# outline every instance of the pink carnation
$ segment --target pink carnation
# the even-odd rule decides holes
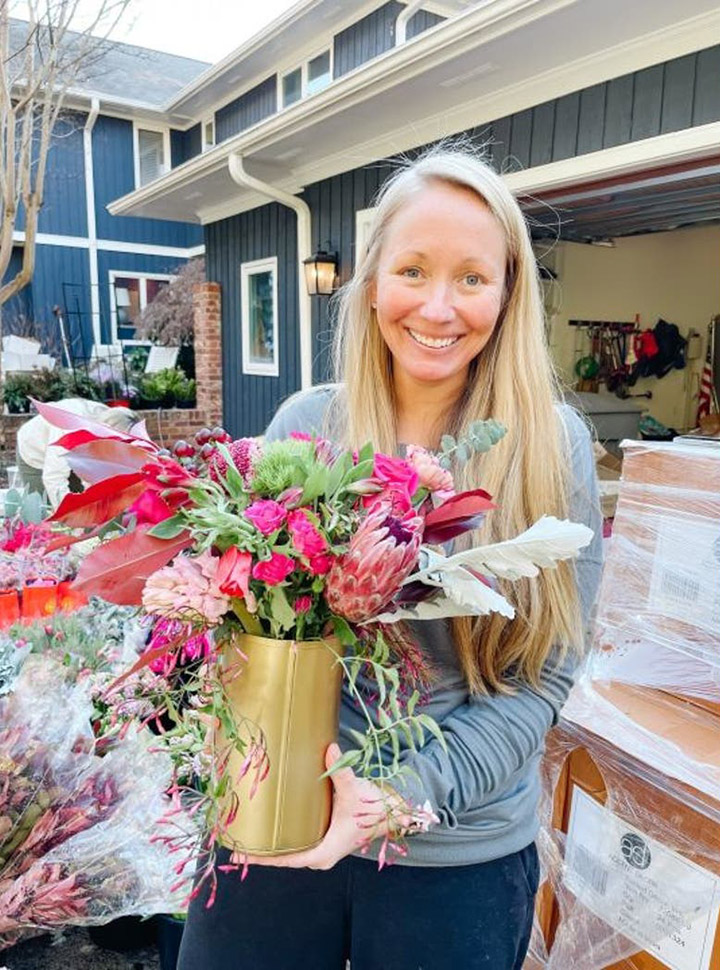
[[[266,583],[267,585],[272,586],[282,583],[295,568],[295,561],[289,557],[273,551],[270,560],[257,562],[253,568],[252,573],[253,578]]]
[[[420,485],[433,493],[439,493],[438,497],[445,500],[455,494],[453,477],[450,471],[441,467],[438,457],[431,453],[421,446],[408,445],[406,456],[408,461],[418,473]]]
[[[312,598],[308,595],[301,595],[296,598],[293,605],[294,611],[297,615],[309,612],[312,606]]]
[[[193,558],[182,555],[178,556],[170,566],[163,567],[148,578],[143,589],[143,605],[148,613],[170,619],[200,619],[210,626],[217,625],[230,607],[229,598],[220,591],[216,578],[218,559],[207,552]]]
[[[332,567],[335,557],[328,554],[319,554],[310,558],[309,563],[309,570],[312,575],[326,575]]]
[[[253,502],[245,511],[245,515],[263,535],[269,535],[278,529],[284,522],[287,515],[287,510],[282,504],[270,499],[261,499]]]
[[[298,509],[288,514],[287,525],[293,546],[300,555],[310,558],[325,552],[327,548],[327,540],[311,521],[304,510]]]

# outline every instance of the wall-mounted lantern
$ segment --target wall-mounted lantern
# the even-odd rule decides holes
[[[315,254],[303,261],[308,295],[331,295],[335,288],[335,281],[338,263],[338,254],[319,249]]]

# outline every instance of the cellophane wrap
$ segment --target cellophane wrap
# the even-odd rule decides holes
[[[523,970],[601,970],[642,951],[650,952],[662,965],[682,970],[712,970],[718,949],[713,949],[720,904],[720,803],[669,778],[631,758],[601,738],[564,721],[550,733],[542,766],[541,827],[538,842],[543,872],[530,951]],[[630,970],[638,963],[619,964]]]
[[[619,498],[599,596],[591,674],[594,680],[619,682],[665,690],[688,698],[717,703],[720,714],[720,651],[717,644],[720,616],[720,445],[625,441]]]
[[[71,924],[100,924],[122,915],[178,911],[182,898],[169,890],[177,878],[174,871],[175,860],[152,836],[163,829],[161,819],[169,807],[165,792],[170,782],[170,763],[164,754],[152,751],[153,737],[146,731],[130,734],[103,758],[96,756],[89,718],[88,683],[65,683],[62,668],[46,657],[29,657],[11,693],[0,699],[0,949],[25,936]]]

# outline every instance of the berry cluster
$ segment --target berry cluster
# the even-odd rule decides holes
[[[217,444],[230,444],[233,440],[232,435],[221,427],[217,426],[212,429],[202,428],[194,435],[194,442],[189,442],[183,439],[178,440],[174,445],[171,452],[166,452],[185,464],[197,467],[199,463],[207,463],[212,456],[217,452]]]

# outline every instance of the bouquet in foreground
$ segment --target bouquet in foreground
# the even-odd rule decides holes
[[[205,850],[218,841],[232,847],[236,863],[245,852],[274,853],[305,848],[321,839],[329,820],[331,789],[324,775],[324,751],[336,736],[341,679],[350,698],[366,716],[367,728],[332,768],[348,766],[391,796],[393,779],[402,771],[402,752],[443,734],[422,707],[427,668],[400,621],[497,612],[512,618],[513,607],[494,587],[493,578],[516,579],[575,555],[593,536],[587,527],[544,517],[518,538],[450,555],[442,554],[442,545],[478,525],[494,504],[483,489],[456,493],[449,467],[498,442],[505,430],[493,421],[474,423],[460,440],[446,435],[439,457],[413,445],[402,458],[376,453],[369,444],[357,452],[338,449],[325,440],[297,433],[282,442],[233,441],[221,428],[205,437],[200,451],[182,441],[172,455],[149,441],[142,425],[125,435],[46,405],[37,405],[44,417],[69,432],[57,443],[68,449],[70,466],[88,486],[83,494],[67,496],[51,519],[74,530],[57,544],[97,535],[101,541],[80,566],[76,586],[119,604],[137,604],[158,622],[148,647],[133,668],[105,696],[107,723],[122,731],[123,711],[143,711],[172,753],[176,767],[174,801],[204,815]],[[379,816],[392,811],[390,796],[378,812],[370,809],[362,823],[366,842],[377,836]],[[165,835],[175,849],[185,848],[178,871],[198,852],[178,831]],[[411,806],[412,825],[423,828],[433,819],[427,806]],[[386,844],[405,852],[402,841],[386,839]],[[137,705],[138,694],[152,698],[150,705]]]

